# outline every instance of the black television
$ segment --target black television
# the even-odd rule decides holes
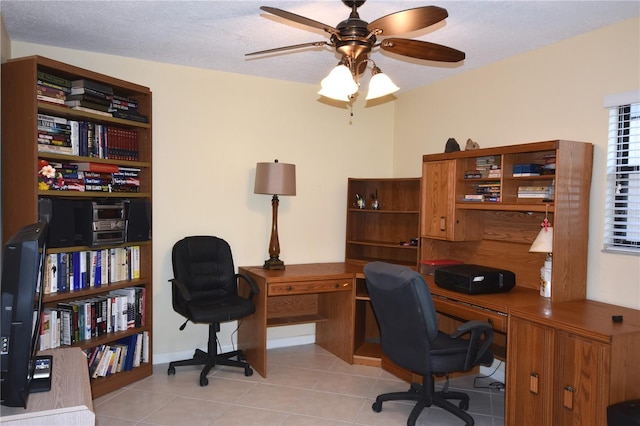
[[[0,327],[1,331],[0,364],[1,382],[0,397],[2,405],[17,407],[26,407],[35,366],[36,354],[39,348],[40,325],[42,306],[42,280],[44,272],[44,266],[47,226],[43,221],[23,227],[4,245],[2,264]]]

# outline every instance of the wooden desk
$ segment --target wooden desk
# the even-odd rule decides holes
[[[339,262],[293,265],[287,265],[285,270],[266,270],[259,266],[239,268],[239,272],[253,277],[261,291],[254,298],[256,313],[244,319],[238,331],[238,347],[243,350],[251,366],[263,377],[267,376],[266,348],[268,327],[308,323],[316,323],[316,344],[322,347],[348,363],[352,362],[353,348],[354,296],[356,275],[361,273],[362,267]],[[247,294],[249,289],[242,286],[241,293]]]
[[[640,363],[637,358],[640,351],[640,310],[632,309],[589,300],[554,303],[548,301],[540,306],[532,306],[513,309],[510,315],[505,409],[505,421],[508,426],[565,425],[598,426],[607,424],[607,406],[621,402],[640,398]],[[613,322],[613,316],[623,316],[622,322]]]
[[[91,390],[89,380],[86,357],[78,347],[69,347],[43,351],[40,355],[53,355],[52,372],[52,389],[48,392],[34,393],[29,396],[26,409],[19,407],[9,407],[1,406],[0,424],[5,425],[26,425],[39,426],[44,424],[52,426],[85,426],[95,424],[95,416],[93,409]]]

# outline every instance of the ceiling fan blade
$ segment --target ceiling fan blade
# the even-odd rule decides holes
[[[260,9],[267,12],[288,20],[301,24],[329,32],[336,31],[336,29],[328,25],[322,23],[299,15],[276,8],[265,6],[261,6]]]
[[[377,19],[368,25],[369,30],[379,29],[382,30],[382,35],[390,35],[409,32],[424,28],[439,22],[447,17],[448,13],[445,9],[435,6],[425,6],[416,8],[404,10],[387,15]]]
[[[311,42],[293,45],[276,48],[253,52],[245,54],[245,56],[257,55],[261,54],[272,53],[282,51],[295,49],[314,46],[317,47],[321,47],[325,45],[329,45],[331,44],[325,41],[319,42]]]
[[[417,40],[398,38],[389,38],[384,40],[380,43],[380,47],[386,51],[401,55],[419,59],[444,62],[458,62],[465,59],[465,53],[449,47],[433,43]]]

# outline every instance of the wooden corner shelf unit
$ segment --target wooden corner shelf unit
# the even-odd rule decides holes
[[[2,196],[2,222],[4,243],[21,228],[39,220],[39,199],[64,200],[139,200],[151,203],[152,185],[151,163],[152,159],[152,95],[149,88],[39,56],[32,56],[8,61],[2,65]],[[82,349],[111,344],[124,337],[146,333],[148,337],[148,358],[139,367],[91,380],[92,397],[96,398],[152,374],[152,245],[150,241],[125,242],[100,245],[100,249],[119,249],[139,246],[139,278],[114,281],[100,285],[44,295],[44,308],[56,308],[58,304],[104,296],[111,291],[135,286],[145,289],[144,315],[146,321],[144,325],[115,332],[110,332],[74,343]],[[138,143],[136,150],[138,157],[135,161],[64,153],[42,152],[38,143],[39,114],[114,128],[123,129],[136,136]],[[139,169],[139,192],[71,191],[67,190],[39,189],[38,173],[42,161],[58,163],[80,163],[87,162],[120,168]],[[68,80],[89,80],[113,89],[113,94],[125,99],[130,99],[140,115],[147,117],[147,121],[118,118],[91,111],[70,108],[63,104],[54,104],[40,98],[39,73],[44,73]],[[47,253],[71,253],[97,250],[92,244],[52,248]]]

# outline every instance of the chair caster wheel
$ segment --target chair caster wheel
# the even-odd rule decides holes
[[[175,367],[169,367],[167,373],[169,375],[174,375],[176,374],[176,370]]]
[[[463,410],[467,411],[469,408],[469,401],[467,400],[461,400],[458,406]]]
[[[382,408],[382,403],[377,401],[372,404],[372,410],[375,412],[381,412]]]
[[[202,387],[207,386],[209,382],[207,377],[201,377],[199,381],[199,385]]]
[[[254,372],[252,368],[250,367],[246,367],[244,373],[245,376],[248,377],[252,376]]]

